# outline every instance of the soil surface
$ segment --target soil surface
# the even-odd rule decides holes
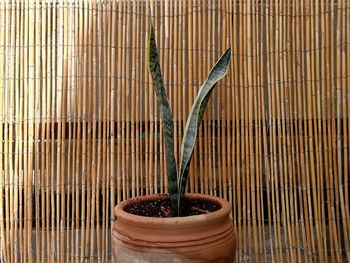
[[[151,217],[176,217],[177,215],[173,213],[170,207],[170,199],[169,198],[165,199],[160,199],[153,201],[147,201],[131,204],[125,207],[124,211],[136,215]],[[220,205],[210,202],[206,200],[198,199],[186,199],[185,197],[184,204],[184,210],[182,216],[188,216],[204,214],[216,211],[220,209]]]

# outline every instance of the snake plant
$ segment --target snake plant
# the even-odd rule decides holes
[[[183,203],[186,185],[189,173],[189,167],[196,140],[199,126],[203,118],[204,112],[214,88],[219,81],[224,77],[227,72],[230,62],[231,51],[229,47],[226,51],[218,60],[211,70],[207,78],[201,87],[193,104],[188,118],[186,124],[182,141],[181,150],[181,156],[180,167],[178,169],[174,153],[174,142],[173,117],[169,102],[167,98],[166,92],[160,66],[156,44],[153,24],[151,22],[151,27],[147,52],[147,64],[151,76],[159,107],[162,122],[162,126],[166,153],[166,157],[168,181],[168,189],[172,208],[177,215],[181,216],[183,207]]]

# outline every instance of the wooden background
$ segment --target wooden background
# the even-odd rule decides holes
[[[190,172],[189,191],[207,193],[224,197],[232,203],[234,223],[238,240],[237,261],[241,262],[323,262],[350,261],[349,169],[350,121],[350,8],[348,0],[236,0],[162,0],[158,1],[144,0],[57,1],[1,0],[0,8],[0,262],[69,262],[105,262],[111,258],[110,229],[114,219],[113,207],[123,199],[139,195],[166,191],[167,185],[162,134],[156,101],[145,64],[145,49],[151,16],[155,22],[163,72],[175,118],[176,154],[189,109],[201,84],[214,62],[228,46],[232,47],[232,61],[229,73],[214,92],[202,123]]]

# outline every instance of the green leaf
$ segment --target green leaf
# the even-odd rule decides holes
[[[154,88],[156,94],[160,112],[162,120],[162,125],[164,137],[166,154],[167,171],[168,179],[168,188],[171,200],[172,207],[177,213],[177,199],[178,191],[177,172],[177,168],[174,153],[174,136],[173,119],[169,101],[168,101],[160,67],[158,54],[156,45],[154,29],[152,22],[151,24],[151,28],[148,48],[147,53],[147,62],[149,71],[151,75]]]
[[[197,136],[199,126],[201,122],[207,105],[214,88],[218,82],[226,75],[230,62],[231,51],[229,47],[222,56],[217,62],[211,70],[206,80],[200,89],[191,109],[190,114],[187,120],[183,138],[181,148],[181,157],[178,186],[179,192],[177,203],[177,205],[180,209],[182,206],[182,201],[185,191],[188,175],[190,161],[192,157],[193,151]],[[181,212],[181,209],[177,210]]]

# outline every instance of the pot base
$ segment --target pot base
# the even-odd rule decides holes
[[[231,253],[235,250],[235,236],[234,236],[224,244],[220,246],[212,247],[211,249],[202,251],[193,251],[192,253],[180,254],[175,253],[169,250],[163,249],[145,249],[141,251],[134,250],[124,246],[120,243],[118,239],[113,236],[113,244],[120,244],[113,247],[113,254],[115,258],[115,262],[120,262],[151,263],[199,263],[230,263],[234,262],[235,255]],[[233,245],[231,247],[227,247],[227,243],[231,243]],[[221,258],[217,256],[217,255],[221,255]]]

